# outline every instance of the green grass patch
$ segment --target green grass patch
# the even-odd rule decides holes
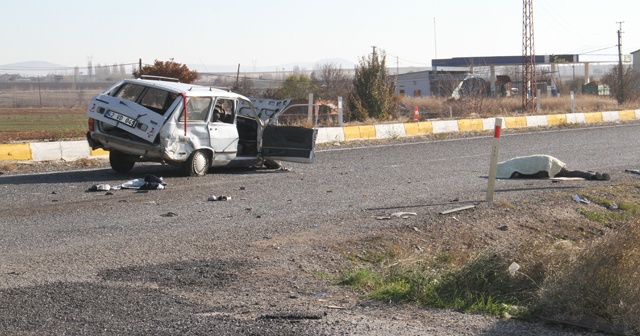
[[[362,268],[355,270],[349,270],[342,273],[339,280],[340,285],[348,286],[354,288],[368,290],[372,290],[379,287],[382,279],[380,274],[368,268]]]
[[[590,204],[570,203],[554,204],[557,199],[567,199],[572,195],[560,193],[548,204],[539,204],[552,214],[555,206],[562,209],[572,207],[591,222],[577,216],[564,227],[559,226],[565,219],[554,220],[547,218],[535,229],[544,228],[551,221],[552,227],[566,233],[577,228],[586,234],[579,236],[567,236],[542,232],[536,236],[502,242],[477,250],[445,248],[441,250],[422,249],[416,254],[414,235],[401,236],[401,231],[384,234],[357,242],[345,255],[358,267],[340,273],[339,284],[361,290],[367,298],[386,302],[409,303],[427,306],[496,316],[549,317],[565,316],[572,317],[587,317],[602,323],[620,324],[640,331],[640,223],[640,184],[631,182],[580,189],[578,193],[592,200]],[[497,205],[499,212],[507,207],[515,219],[519,216],[520,207]],[[526,208],[529,216],[536,213],[536,209]]]
[[[587,219],[610,226],[615,223],[624,222],[628,221],[640,215],[640,205],[634,201],[621,200],[615,201],[606,197],[589,195],[587,193],[586,197],[593,203],[602,206],[600,207],[582,207],[578,209],[578,212]]]
[[[409,302],[433,307],[458,310],[466,312],[489,314],[499,316],[507,312],[511,314],[521,314],[526,310],[517,308],[521,302],[528,300],[537,289],[535,283],[525,276],[511,277],[507,271],[510,261],[492,254],[480,255],[464,267],[443,272],[445,268],[451,269],[449,254],[438,254],[440,255],[406,263],[398,263],[389,267],[374,265],[344,272],[340,278],[339,284],[366,291],[369,298],[386,302]]]
[[[86,130],[87,126],[87,117],[82,114],[18,114],[16,115],[7,114],[3,115],[0,115],[0,132],[17,131],[53,131],[58,130],[63,131],[82,130]]]

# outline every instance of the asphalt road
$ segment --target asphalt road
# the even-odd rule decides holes
[[[276,292],[291,293],[291,288],[323,291],[322,280],[300,282],[285,269],[271,274],[284,260],[268,255],[290,241],[316,230],[329,239],[333,235],[353,235],[377,228],[362,219],[395,211],[438,212],[460,204],[481,202],[485,200],[492,136],[468,138],[342,147],[328,146],[317,152],[317,162],[311,165],[285,164],[290,170],[217,169],[201,179],[180,177],[174,168],[157,165],[137,165],[129,175],[119,175],[106,168],[38,174],[0,176],[0,326],[6,334],[295,334],[340,333],[347,329],[337,321],[335,326],[274,323],[275,318],[264,311],[284,311],[290,306],[264,303]],[[566,162],[569,168],[610,172],[613,180],[626,169],[638,169],[639,124],[567,129],[539,132],[502,134],[500,160],[531,154],[549,154]],[[110,193],[86,191],[94,184],[118,185],[147,174],[162,176],[167,183],[166,189],[143,192],[119,190]],[[525,197],[532,185],[521,182],[498,181],[496,199]],[[335,258],[334,253],[310,243],[309,250],[320,258]],[[239,299],[250,291],[259,298],[253,305]],[[211,195],[225,195],[232,198],[224,203],[207,201]],[[304,320],[323,319],[310,307]],[[244,312],[253,318],[224,315],[224,311]],[[246,281],[254,282],[266,289],[259,294]],[[287,258],[296,259],[300,250],[292,251]],[[246,274],[261,275],[258,281]]]

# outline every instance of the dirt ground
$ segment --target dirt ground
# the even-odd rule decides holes
[[[579,208],[594,211],[620,211],[595,202],[581,203],[574,200],[573,195],[588,195],[594,199],[612,199],[621,194],[638,203],[639,198],[637,185],[640,175],[628,174],[618,174],[610,181],[531,181],[532,191],[506,201],[504,197],[497,197],[495,203],[479,203],[473,208],[448,214],[426,213],[418,217],[382,219],[372,214],[357,221],[393,221],[392,225],[385,225],[385,229],[369,231],[358,236],[342,237],[332,237],[330,241],[322,241],[322,236],[306,233],[282,236],[255,242],[251,247],[261,254],[260,259],[275,267],[264,271],[264,276],[252,277],[252,287],[259,288],[261,292],[278,291],[279,283],[274,281],[288,272],[281,265],[295,266],[303,274],[296,286],[315,287],[332,284],[334,294],[317,300],[327,300],[335,306],[353,306],[363,310],[375,306],[378,311],[383,304],[361,299],[363,292],[346,288],[335,287],[335,279],[338,275],[338,271],[360,266],[361,262],[357,256],[360,251],[394,245],[405,262],[446,251],[461,258],[471,256],[488,249],[510,249],[530,241],[560,242],[577,246],[601,236],[605,233],[616,229],[615,225],[592,221],[579,213]],[[80,160],[75,162],[53,162],[0,164],[0,174],[7,174],[54,171],[89,167],[108,167],[106,160]],[[450,319],[449,323],[460,320],[461,316],[452,316],[412,305],[392,305],[382,309],[396,316],[395,321],[399,323],[424,320],[426,315],[434,319]],[[496,319],[492,317],[465,316],[464,329],[474,325],[477,330],[486,330]],[[559,326],[539,325],[544,334],[557,335]],[[294,259],[283,259],[283,252],[275,247],[286,246],[289,255],[296,255]],[[570,328],[559,333],[580,334],[586,330]],[[539,188],[544,190],[533,190],[541,183],[553,184],[558,188]],[[295,300],[290,300],[292,310],[296,307]],[[522,264],[526,268],[526,261],[514,260]],[[358,225],[362,223],[344,223]]]

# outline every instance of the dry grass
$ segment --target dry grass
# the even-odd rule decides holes
[[[527,218],[523,221],[504,221],[508,228],[504,234],[490,235],[497,238],[481,243],[473,239],[473,233],[466,233],[466,226],[459,228],[465,231],[434,229],[433,219],[416,231],[402,227],[369,239],[342,245],[341,250],[358,266],[342,273],[341,283],[363,289],[372,298],[384,301],[411,302],[431,306],[507,317],[510,315],[559,319],[585,317],[598,322],[640,330],[640,206],[640,184],[632,181],[618,184],[588,187],[568,193],[550,195],[534,204],[504,202],[497,202],[492,210],[482,213],[485,219],[479,223],[471,221],[475,227],[481,227],[485,221],[493,221],[508,212],[512,218]],[[589,196],[591,203],[587,206],[569,200],[574,192]],[[517,268],[510,272],[510,267],[515,261]],[[459,221],[473,220],[475,215]]]
[[[587,316],[597,318],[607,322],[640,328],[640,247],[638,243],[640,239],[640,221],[636,221],[589,244],[586,248],[573,251],[563,264],[562,270],[550,278],[545,286],[538,309],[548,315],[565,316]],[[558,255],[553,260],[559,261]]]
[[[440,118],[455,118],[509,116],[524,115],[521,97],[496,98],[481,97],[471,98],[455,101],[440,97],[402,97],[399,119],[413,119],[413,113],[415,106],[419,108],[421,119]],[[586,95],[576,95],[574,102],[575,112],[590,112],[632,109],[640,108],[639,102],[619,106],[614,98],[609,97]],[[571,97],[552,97],[542,96],[540,102],[540,111],[526,114],[558,114],[571,112]]]

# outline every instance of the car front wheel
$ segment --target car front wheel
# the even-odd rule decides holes
[[[128,173],[133,167],[135,163],[129,156],[119,151],[111,150],[109,153],[109,161],[111,168],[115,171],[119,173]]]
[[[188,176],[204,176],[207,172],[210,167],[210,159],[206,152],[201,150],[197,150],[192,153],[188,159],[184,162],[183,167],[184,174]]]

